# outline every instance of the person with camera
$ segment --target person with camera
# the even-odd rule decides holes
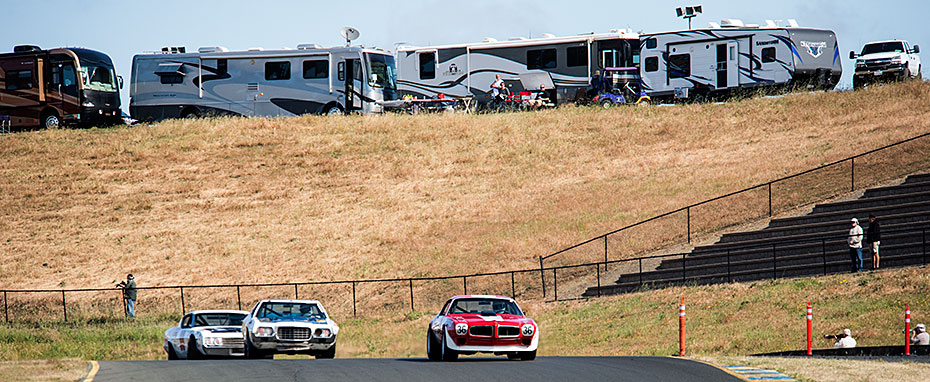
[[[857,343],[855,339],[851,336],[851,332],[849,328],[844,329],[842,333],[837,335],[825,335],[824,338],[837,340],[834,344],[834,348],[855,348]]]
[[[912,345],[930,345],[930,336],[927,332],[924,324],[919,324],[911,331],[914,333],[910,340]]]
[[[123,296],[125,304],[127,316],[133,319],[135,318],[134,309],[135,303],[137,299],[137,289],[133,274],[127,274],[127,281],[122,281],[115,286],[123,290]]]

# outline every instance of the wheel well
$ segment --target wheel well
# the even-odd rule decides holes
[[[40,117],[43,121],[47,116],[52,115],[59,116],[59,114],[56,109],[49,107],[45,107],[40,114]]]
[[[193,115],[200,115],[200,111],[198,107],[194,106],[187,106],[182,109],[180,115],[182,118],[186,118]]]
[[[344,110],[344,109],[338,102],[332,101],[323,106],[324,107],[320,110],[320,114],[326,114],[330,108],[335,107],[339,108],[340,110]]]

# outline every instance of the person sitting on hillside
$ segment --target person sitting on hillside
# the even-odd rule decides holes
[[[847,328],[848,329],[844,329],[842,335],[838,336],[838,341],[834,344],[834,348],[855,348],[857,343],[855,339],[851,335],[851,330]]]
[[[914,330],[914,334],[910,340],[912,345],[930,345],[930,336],[927,332],[924,324],[918,324]]]

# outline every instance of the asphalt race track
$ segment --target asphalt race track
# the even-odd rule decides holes
[[[533,361],[508,361],[505,357],[483,358],[465,357],[456,362],[445,363],[428,361],[424,358],[396,359],[343,359],[323,360],[307,359],[255,360],[153,361],[101,361],[99,371],[93,380],[97,382],[136,381],[250,381],[259,380],[282,381],[389,381],[407,382],[430,381],[611,381],[742,381],[736,377],[712,366],[684,359],[665,357],[540,357]]]

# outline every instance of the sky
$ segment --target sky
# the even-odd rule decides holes
[[[42,47],[81,46],[105,52],[113,59],[117,73],[129,81],[133,54],[160,50],[163,46],[184,46],[193,51],[202,46],[222,46],[236,51],[260,46],[266,49],[293,48],[304,42],[334,47],[345,43],[338,31],[346,25],[362,32],[355,44],[394,50],[395,44],[422,45],[475,42],[491,37],[501,40],[511,37],[538,37],[542,32],[562,36],[629,28],[636,32],[652,33],[687,28],[687,21],[676,17],[675,7],[701,4],[705,12],[692,20],[695,29],[726,18],[742,19],[745,23],[764,24],[764,20],[797,20],[801,26],[830,29],[836,32],[839,42],[844,73],[839,86],[850,87],[854,62],[848,59],[849,50],[859,51],[865,42],[899,38],[930,49],[930,29],[924,24],[930,14],[930,0],[906,0],[887,3],[861,0],[696,1],[584,1],[544,0],[528,1],[474,0],[341,1],[291,0],[252,1],[234,0],[217,1],[38,0],[22,1],[4,0],[4,16],[0,28],[0,52],[11,52],[14,45],[32,44]],[[121,91],[123,109],[128,112],[128,87]],[[930,77],[930,71],[924,70],[924,77]]]

